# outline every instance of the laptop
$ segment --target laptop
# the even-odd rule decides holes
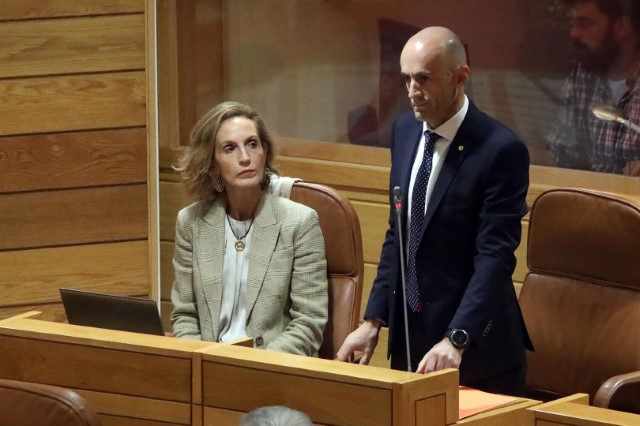
[[[70,324],[133,332],[157,335],[164,335],[163,325],[155,301],[150,299],[98,293],[67,288],[60,288],[59,290],[67,317]]]

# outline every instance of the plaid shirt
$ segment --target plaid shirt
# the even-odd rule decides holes
[[[582,169],[613,173],[621,173],[627,162],[640,159],[640,134],[618,123],[600,120],[593,115],[591,108],[600,104],[614,105],[607,79],[585,71],[577,62],[564,85],[559,116],[554,129],[547,141],[547,146],[557,165],[563,167]],[[640,124],[640,85],[635,84],[640,74],[640,60],[635,64],[634,79],[627,81],[627,91],[616,105],[623,110],[632,123]]]

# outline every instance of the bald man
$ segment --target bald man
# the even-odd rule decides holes
[[[516,395],[521,393],[526,373],[525,348],[532,348],[519,307],[511,278],[516,262],[514,252],[521,240],[521,219],[527,212],[526,197],[528,182],[529,157],[527,149],[517,136],[500,123],[478,110],[465,94],[464,87],[470,76],[464,46],[453,32],[443,27],[429,27],[415,34],[406,44],[401,54],[400,63],[413,111],[402,115],[395,121],[391,143],[392,163],[390,179],[390,218],[379,264],[362,325],[348,337],[338,353],[338,359],[346,361],[354,351],[362,351],[361,363],[368,363],[375,348],[381,326],[389,326],[389,353],[392,368],[425,373],[450,368],[460,368],[460,384],[492,392]],[[404,323],[404,301],[400,262],[400,231],[403,236],[406,277],[407,320],[409,339],[410,367],[407,359]],[[397,227],[392,192],[395,187],[402,188],[402,230]]]

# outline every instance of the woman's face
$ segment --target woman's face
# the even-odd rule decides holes
[[[214,164],[225,183],[226,190],[245,189],[259,187],[264,176],[266,156],[254,122],[246,117],[233,117],[222,122],[215,139],[215,157]]]

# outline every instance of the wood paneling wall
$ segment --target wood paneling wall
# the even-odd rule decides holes
[[[0,318],[30,309],[42,310],[49,319],[64,320],[57,288],[64,286],[129,295],[148,295],[150,291],[149,248],[148,240],[147,129],[146,34],[145,0],[0,0],[0,160]]]

